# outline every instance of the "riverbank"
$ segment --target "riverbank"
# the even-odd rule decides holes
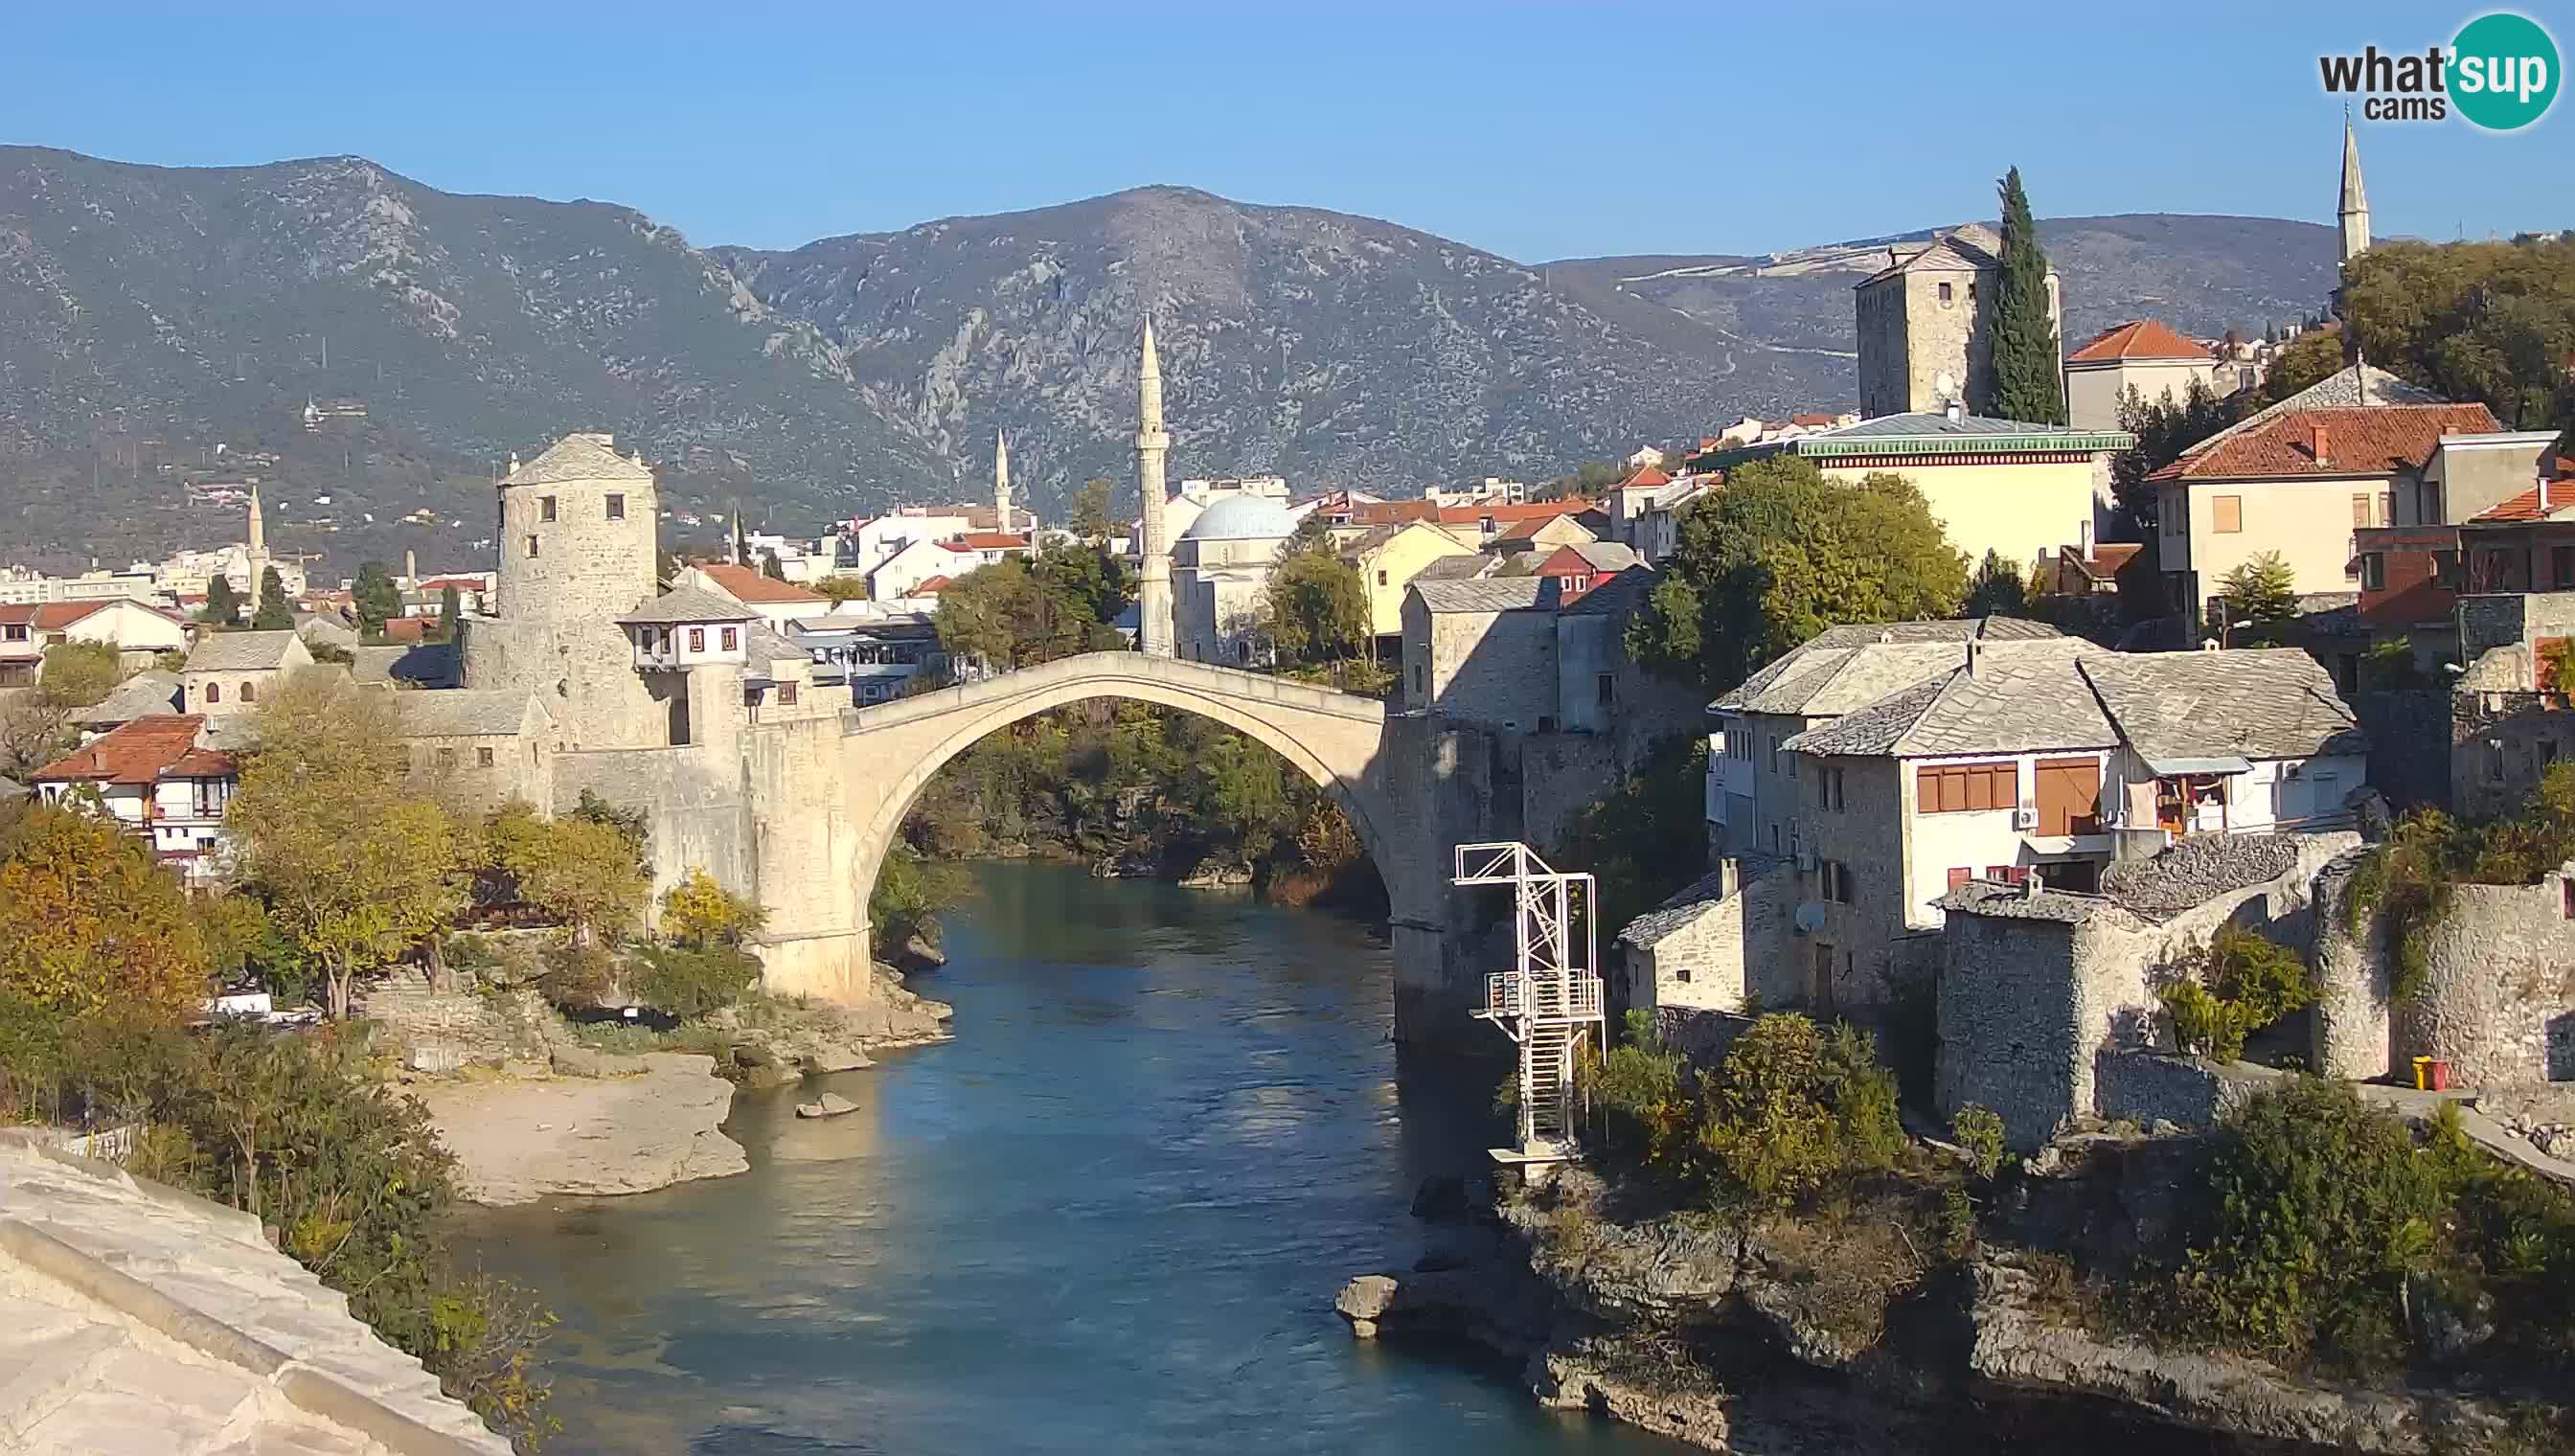
[[[1426,1185],[1414,1207],[1429,1223],[1428,1250],[1412,1271],[1364,1275],[1343,1286],[1334,1307],[1360,1338],[1469,1343],[1510,1359],[1538,1406],[1593,1411],[1712,1452],[1810,1451],[1895,1456],[1955,1448],[1956,1431],[1978,1429],[1978,1446],[2093,1453],[2360,1452],[2376,1456],[2537,1452],[2549,1447],[2517,1444],[2515,1404],[2467,1383],[2344,1382],[2210,1349],[2170,1347],[2118,1328],[2053,1244],[2072,1241],[2108,1253],[2171,1213],[2167,1175],[2187,1159],[2170,1137],[2091,1149],[2023,1182],[1994,1237],[1944,1248],[1936,1224],[1889,1203],[1742,1224],[1710,1213],[1656,1207],[1572,1164],[1525,1184],[1508,1174]]]
[[[736,1085],[715,1074],[715,1058],[703,1054],[653,1053],[640,1056],[600,1058],[606,1074],[593,1076],[511,1075],[502,1073],[414,1083],[404,1090],[428,1112],[443,1142],[458,1159],[454,1177],[460,1196],[495,1207],[529,1203],[549,1195],[622,1195],[742,1172],[750,1165],[743,1148],[720,1130],[731,1109]]]

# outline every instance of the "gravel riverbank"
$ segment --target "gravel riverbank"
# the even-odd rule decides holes
[[[721,1131],[736,1087],[715,1073],[713,1057],[698,1054],[654,1053],[602,1059],[629,1075],[499,1077],[413,1083],[404,1090],[427,1109],[443,1141],[459,1161],[454,1177],[462,1197],[492,1206],[526,1203],[551,1195],[608,1195],[648,1191],[681,1182],[739,1173],[749,1166],[743,1149]]]

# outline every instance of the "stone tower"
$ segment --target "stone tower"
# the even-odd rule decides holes
[[[1008,534],[1012,528],[1012,512],[1009,473],[1009,460],[1006,435],[997,431],[994,481],[996,518],[996,531]]]
[[[1140,593],[1140,642],[1147,653],[1168,658],[1174,654],[1174,623],[1170,576],[1170,543],[1165,531],[1166,457],[1171,440],[1164,427],[1162,379],[1150,317],[1144,325],[1140,377],[1140,428],[1136,440],[1142,519],[1140,548],[1144,560]]]
[[[614,620],[657,596],[658,498],[654,475],[641,459],[617,455],[610,434],[570,434],[525,466],[516,462],[500,484],[496,602],[467,624],[464,669],[468,688],[521,690],[541,696],[555,720],[563,748],[580,749],[656,746],[667,742],[669,713],[634,670],[632,644]]]
[[[2340,236],[2340,265],[2345,271],[2371,244],[2369,214],[2355,134],[2347,111],[2342,156],[2338,213]]]
[[[1938,234],[1931,242],[1890,248],[1885,265],[1855,287],[1859,411],[1865,418],[1907,413],[1938,413],[1954,401],[1979,414],[1993,393],[1992,304],[2000,270],[2001,238],[1979,223]],[[2048,311],[2061,345],[2063,334],[2060,277],[2052,265],[2047,274]]]

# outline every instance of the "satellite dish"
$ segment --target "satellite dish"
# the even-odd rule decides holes
[[[1822,905],[1810,902],[1799,905],[1794,913],[1793,920],[1795,931],[1800,934],[1810,934],[1822,927],[1824,920],[1824,911]]]
[[[1934,394],[1944,402],[1957,398],[1957,383],[1952,375],[1944,370],[1936,373],[1934,380]]]

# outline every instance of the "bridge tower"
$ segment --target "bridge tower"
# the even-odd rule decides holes
[[[1508,841],[1456,845],[1454,886],[1511,885],[1516,959],[1512,970],[1487,974],[1483,1005],[1471,1014],[1494,1022],[1515,1040],[1518,1054],[1517,1147],[1492,1150],[1497,1161],[1525,1164],[1563,1161],[1574,1155],[1574,1071],[1586,1038],[1595,1049],[1606,1049],[1602,986],[1597,970],[1597,895],[1592,874],[1557,872],[1522,842]]]

